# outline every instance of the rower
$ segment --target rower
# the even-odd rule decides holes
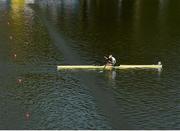
[[[107,62],[106,65],[109,66],[114,66],[116,63],[116,59],[111,55],[109,55],[108,59],[107,57],[103,57],[105,58]]]

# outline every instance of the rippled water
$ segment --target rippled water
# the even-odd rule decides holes
[[[180,19],[179,9],[180,4],[179,0],[153,0],[149,1],[143,0],[69,0],[0,0],[0,7],[0,91],[0,129],[180,129],[180,100],[179,102],[180,90],[180,70],[179,66],[180,60],[179,56],[180,52],[180,31],[179,27]],[[67,64],[91,64],[100,65],[104,64],[103,56],[112,53],[117,59],[117,65],[122,64],[155,64],[161,60],[164,69],[160,72],[156,70],[133,70],[105,71],[101,72],[97,71],[57,71],[55,66]]]

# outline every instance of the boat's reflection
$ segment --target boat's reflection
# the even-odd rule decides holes
[[[107,71],[105,72],[108,79],[108,83],[110,83],[107,85],[110,85],[114,88],[116,88],[116,80],[117,72],[114,70],[110,71]]]
[[[108,78],[110,80],[115,80],[116,76],[116,74],[117,74],[115,70],[111,71],[106,71],[105,74]]]
[[[119,78],[117,78],[117,76],[119,73],[118,74],[116,70],[112,70],[110,71],[105,71],[105,75],[108,81],[107,81],[109,85],[110,85],[114,88],[116,88],[116,82],[117,82]],[[151,72],[152,71],[153,75],[155,73],[157,77],[156,78],[160,80],[162,73],[162,68],[155,70],[157,72],[154,72],[154,70],[145,70],[149,72],[150,71]],[[128,71],[130,73],[134,72],[132,69],[130,72]],[[126,72],[121,72],[123,73],[121,75],[124,73]]]

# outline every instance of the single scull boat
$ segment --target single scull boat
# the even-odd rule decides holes
[[[162,64],[159,64],[155,65],[128,65],[112,66],[105,66],[89,65],[61,65],[57,66],[57,70],[68,70],[79,69],[94,70],[105,70],[120,69],[160,69],[162,68]]]

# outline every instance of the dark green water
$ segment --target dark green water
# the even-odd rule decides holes
[[[0,0],[0,106],[0,129],[180,129],[180,42],[180,0],[72,0],[34,0]],[[96,71],[57,71],[55,66],[67,64],[93,64],[100,65],[104,64],[103,56],[111,53],[117,58],[117,65],[122,64],[155,64],[161,60],[164,69],[160,72],[156,70],[132,70],[106,71],[102,72]]]

